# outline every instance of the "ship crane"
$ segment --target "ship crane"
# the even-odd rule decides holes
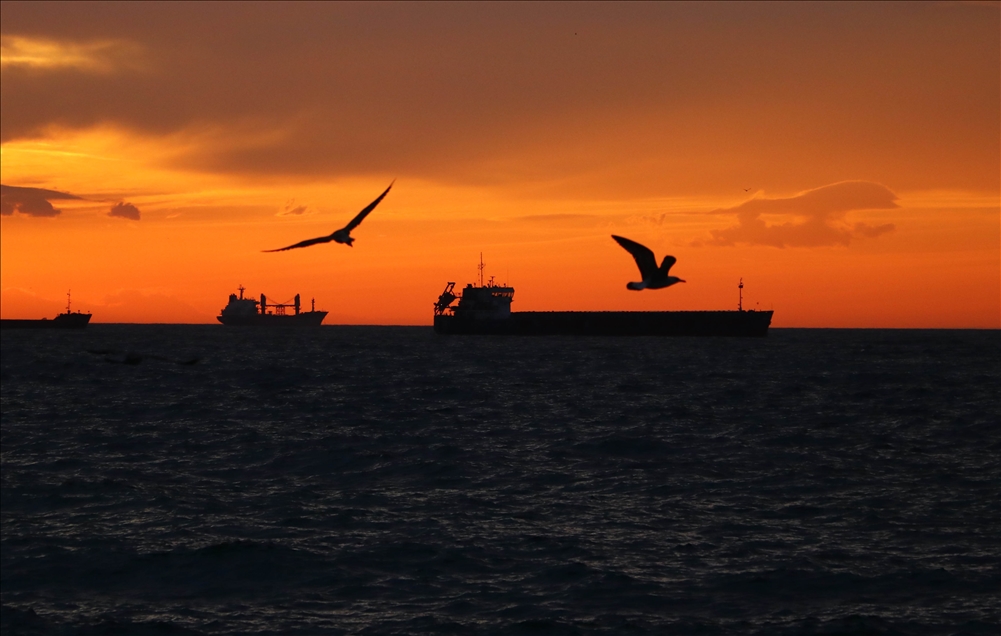
[[[448,282],[445,289],[439,297],[438,301],[434,304],[434,316],[442,315],[445,311],[457,297],[454,293],[455,282]]]
[[[296,294],[292,302],[278,303],[272,303],[268,304],[267,299],[265,294],[262,293],[260,302],[261,314],[266,314],[269,307],[274,309],[274,314],[282,316],[286,315],[286,309],[290,308],[294,309],[294,315],[299,315],[301,306],[300,295]]]

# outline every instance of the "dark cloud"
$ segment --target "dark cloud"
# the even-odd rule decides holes
[[[309,206],[302,204],[297,204],[294,198],[286,202],[285,206],[278,212],[278,216],[298,216],[306,214],[310,212]]]
[[[0,4],[2,35],[73,43],[70,49],[93,53],[97,44],[128,37],[142,52],[142,65],[129,65],[103,48],[100,75],[74,66],[6,65],[0,90],[0,141],[42,137],[54,130],[112,126],[149,135],[195,140],[174,156],[176,167],[245,175],[329,177],[391,175],[472,184],[541,182],[573,193],[603,191],[640,197],[669,192],[718,190],[722,180],[793,188],[803,183],[823,183],[832,174],[850,174],[919,189],[951,187],[998,188],[998,36],[996,25],[977,7],[941,10],[931,3],[777,3],[511,3],[429,4],[383,3],[69,3],[54,11],[46,2]]]
[[[17,212],[30,216],[39,217],[54,217],[62,212],[52,205],[49,200],[63,200],[80,199],[80,197],[67,193],[46,189],[0,185],[0,215],[9,216]]]
[[[711,214],[736,214],[738,221],[737,225],[721,230],[712,230],[710,244],[731,246],[740,243],[778,247],[848,245],[854,239],[860,237],[872,238],[893,230],[894,224],[870,225],[863,222],[848,223],[845,218],[849,212],[869,210],[884,210],[898,208],[896,195],[883,185],[864,181],[847,181],[828,185],[786,198],[754,198],[732,208],[713,210]],[[786,221],[768,223],[764,216],[780,221]]]
[[[140,221],[141,215],[140,210],[133,204],[126,202],[119,202],[112,206],[111,210],[108,212],[108,216],[128,219],[136,221]]]

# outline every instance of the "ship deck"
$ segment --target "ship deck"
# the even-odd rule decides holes
[[[506,319],[481,318],[474,315],[439,315],[433,320],[436,333],[455,335],[566,335],[609,336],[719,336],[766,337],[773,311],[713,311],[549,311],[513,312]]]

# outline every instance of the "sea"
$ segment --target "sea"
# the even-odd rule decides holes
[[[2,331],[0,629],[3,634],[157,635],[314,634],[742,634],[1001,635],[1001,331],[772,329],[768,338],[537,337],[438,336],[428,327],[331,326],[291,331],[200,325],[92,325],[82,331]]]

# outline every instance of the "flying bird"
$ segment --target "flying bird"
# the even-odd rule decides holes
[[[350,231],[357,227],[365,218],[381,201],[388,193],[395,182],[395,179],[380,196],[363,209],[344,227],[335,231],[329,235],[305,240],[289,246],[272,250],[264,250],[264,252],[271,252],[284,251],[299,248],[308,247],[313,245],[332,242],[347,244],[348,246],[353,247],[354,238],[350,236]]]
[[[676,262],[676,258],[667,254],[658,269],[654,254],[648,247],[620,236],[612,235],[613,239],[631,254],[639,268],[642,278],[642,282],[630,282],[626,284],[627,289],[639,291],[645,289],[659,289],[667,287],[679,282],[687,282],[679,278],[668,275],[670,269]]]

